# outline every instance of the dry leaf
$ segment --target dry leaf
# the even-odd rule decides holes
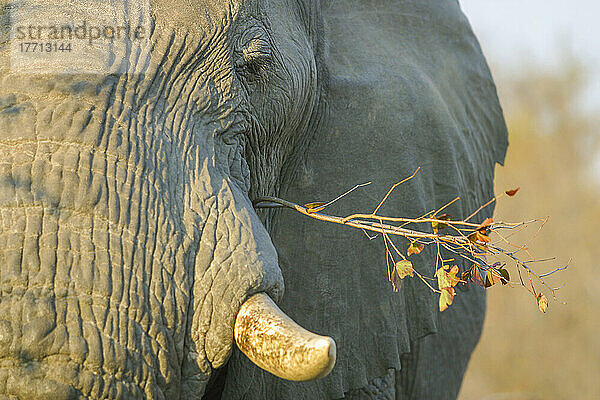
[[[434,221],[431,222],[433,229],[434,233],[436,234],[441,230],[447,227],[449,225],[440,221],[449,221],[451,218],[450,214],[444,213],[446,214],[443,214],[438,217],[433,217],[439,221]]]
[[[473,267],[471,269],[464,271],[461,276],[461,280],[465,281],[465,282],[467,281],[471,278],[472,274]]]
[[[459,271],[459,267],[456,265],[454,265],[450,270],[448,273],[448,278],[449,276],[451,286],[453,287],[457,285],[461,280],[457,275]]]
[[[471,280],[476,284],[482,287],[485,287],[485,283],[482,278],[479,270],[477,266],[475,265],[474,265],[471,270]]]
[[[487,288],[492,286],[500,282],[501,281],[501,277],[499,273],[491,269],[489,270],[488,270],[486,274],[486,278],[484,287]]]
[[[454,288],[450,287],[445,287],[441,289],[441,293],[439,299],[439,311],[441,312],[445,310],[452,304],[454,296],[455,296],[455,292]]]
[[[439,290],[441,291],[439,299],[439,308],[440,312],[448,308],[448,306],[452,304],[455,295],[455,291],[453,287],[461,280],[456,277],[456,275],[458,272],[458,266],[453,266],[449,273],[447,270],[449,266],[443,266],[437,270],[435,275],[437,276]]]
[[[474,243],[478,242],[489,243],[491,240],[488,236],[478,231],[475,231],[468,235],[468,239],[472,242]]]
[[[416,242],[412,242],[409,246],[407,250],[407,256],[409,256],[413,254],[419,254],[424,249],[424,245],[420,243]]]
[[[394,270],[400,279],[406,278],[404,277],[409,276],[413,277],[414,276],[414,272],[412,262],[406,260],[402,260],[395,263]]]
[[[413,277],[414,273],[413,267],[411,262],[406,260],[401,260],[396,262],[393,268],[392,273],[391,280],[394,291],[399,291],[401,284],[402,279],[408,276]]]
[[[452,287],[449,275],[447,271],[448,267],[448,266],[444,265],[436,271],[435,275],[437,278],[438,283],[438,287],[440,290],[445,287]]]
[[[510,281],[510,276],[507,270],[503,268],[500,268],[499,271],[502,276],[501,279],[501,283],[504,285],[508,284]]]
[[[546,311],[548,307],[548,301],[544,294],[540,293],[539,293],[536,298],[538,305],[539,310],[543,313],[546,313]]]
[[[518,187],[515,189],[505,191],[506,194],[511,197],[513,196],[519,191],[520,187]]]

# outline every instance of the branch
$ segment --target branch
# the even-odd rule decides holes
[[[543,279],[565,270],[569,266],[560,267],[543,274],[538,274],[529,265],[533,263],[552,259],[536,259],[520,260],[516,254],[521,251],[527,252],[527,246],[514,244],[508,240],[515,233],[539,222],[539,227],[532,239],[536,236],[547,221],[549,217],[515,223],[495,222],[490,217],[479,223],[467,222],[489,205],[506,195],[512,197],[517,193],[518,189],[510,190],[496,196],[481,206],[466,218],[461,220],[452,220],[449,214],[436,215],[461,198],[457,197],[436,210],[427,213],[417,218],[376,215],[391,194],[397,187],[413,178],[419,172],[420,166],[413,174],[393,185],[371,214],[354,213],[344,217],[322,213],[325,208],[357,189],[371,184],[371,182],[357,185],[327,203],[318,202],[301,205],[275,197],[263,197],[255,199],[253,203],[256,208],[270,208],[281,207],[294,210],[313,219],[343,225],[362,230],[371,240],[381,233],[384,243],[388,277],[395,291],[399,290],[401,279],[415,275],[434,292],[440,294],[440,311],[445,310],[452,302],[455,295],[454,287],[459,283],[465,284],[469,280],[487,289],[498,283],[506,285],[518,284],[530,292],[535,298],[541,311],[546,312],[547,301],[544,295],[536,290],[534,279],[551,293],[555,301],[557,292],[561,287],[552,287]],[[436,246],[435,277],[425,277],[414,269],[407,257],[421,252],[425,246],[434,245]],[[504,263],[489,264],[486,260],[486,255],[500,256],[514,262],[519,276],[519,282],[512,281]],[[458,278],[458,267],[450,265],[455,259],[443,259],[439,248],[443,248],[473,265]],[[391,235],[402,237],[410,242],[405,254],[390,240]],[[527,272],[528,284],[522,279],[521,268]],[[437,279],[437,290],[426,281]],[[500,242],[517,250],[509,251],[500,246]],[[511,234],[504,236],[499,232],[509,230]],[[418,226],[414,229],[404,228],[409,224]],[[452,232],[444,234],[439,232],[447,228]],[[394,253],[402,260],[395,262]],[[492,243],[491,234],[498,238]],[[367,232],[374,232],[375,236],[370,236]]]

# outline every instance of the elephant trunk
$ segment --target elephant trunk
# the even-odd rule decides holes
[[[234,332],[236,342],[241,351],[253,362],[260,367],[277,376],[286,379],[296,381],[305,381],[324,377],[332,370],[336,359],[336,346],[334,340],[329,337],[317,335],[302,328],[278,308],[276,304],[265,293],[259,293],[247,300],[240,309],[236,317]]]

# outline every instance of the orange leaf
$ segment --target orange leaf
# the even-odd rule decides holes
[[[543,313],[546,313],[546,311],[548,307],[548,301],[544,294],[540,293],[539,293],[536,298],[538,305],[539,310]]]
[[[407,250],[407,256],[409,256],[413,254],[419,254],[424,249],[424,245],[420,243],[416,242],[412,242],[409,246]]]
[[[478,242],[489,243],[491,240],[488,236],[478,231],[473,231],[468,237],[469,240],[474,243]]]
[[[518,187],[515,189],[505,191],[506,194],[511,197],[513,196],[519,191],[520,187]]]
[[[475,229],[478,231],[485,230],[493,223],[493,219],[491,218],[487,218]]]

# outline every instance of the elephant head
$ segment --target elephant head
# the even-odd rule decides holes
[[[414,0],[375,0],[371,1],[341,0],[323,3],[324,34],[328,46],[323,58],[328,75],[326,116],[292,182],[286,186],[283,197],[301,204],[331,200],[356,185],[372,180],[373,184],[355,191],[327,208],[325,212],[341,216],[373,211],[391,186],[421,167],[416,177],[397,188],[379,211],[379,215],[417,217],[441,207],[458,196],[462,198],[444,210],[455,218],[464,219],[492,198],[495,163],[502,163],[507,147],[507,131],[493,80],[479,45],[457,1]],[[380,236],[370,240],[363,232],[310,219],[284,209],[274,217],[271,236],[278,252],[287,291],[280,305],[301,325],[334,337],[338,345],[338,362],[330,375],[319,381],[292,383],[276,378],[250,365],[245,357],[234,351],[225,387],[227,400],[275,398],[280,399],[456,399],[469,358],[480,336],[485,312],[485,291],[473,284],[458,293],[451,308],[439,314],[436,295],[417,279],[404,279],[400,292],[394,293],[386,274],[386,249]],[[421,254],[410,256],[415,268],[427,277],[435,276],[435,249],[427,247]],[[463,272],[471,266],[452,253],[443,258],[454,259]],[[493,213],[489,206],[473,218],[479,222]],[[395,246],[405,251],[409,242],[398,240]]]
[[[119,73],[86,72],[66,73],[49,65],[42,73],[23,73],[9,64],[9,11],[17,18],[42,18],[53,3],[49,1],[3,3],[1,18],[0,65],[0,368],[0,394],[21,399],[113,398],[184,399],[202,398],[213,372],[227,362],[234,345],[234,327],[239,344],[261,364],[289,379],[310,379],[329,372],[336,352],[331,339],[312,336],[289,321],[269,299],[280,300],[284,287],[276,251],[250,200],[253,196],[278,193],[298,155],[303,153],[321,115],[323,83],[319,8],[312,1],[152,1],[147,10],[130,2],[103,3],[116,22],[149,19],[148,41],[132,41],[124,53],[107,59],[124,70]],[[67,11],[90,16],[98,11],[83,2],[71,5]],[[254,329],[280,332],[266,345],[257,340]]]
[[[4,2],[0,16],[0,370],[0,395],[23,399],[68,398],[229,399],[328,399],[384,396],[378,388],[368,389],[370,381],[387,373],[397,383],[387,398],[446,398],[455,396],[482,324],[485,306],[483,293],[472,287],[441,315],[435,311],[436,298],[417,282],[406,282],[400,293],[393,293],[386,277],[382,242],[366,240],[362,234],[285,212],[257,214],[250,201],[259,196],[283,195],[296,202],[327,200],[368,179],[377,183],[366,193],[357,192],[331,211],[343,214],[374,207],[390,185],[421,166],[423,172],[388,200],[381,213],[418,216],[460,195],[464,199],[448,211],[461,218],[491,196],[494,164],[504,159],[506,130],[491,76],[477,43],[456,1],[414,1],[224,0],[75,2],[61,13],[91,19],[95,15],[120,23],[147,25],[145,40],[131,40],[122,48],[90,46],[60,64],[95,65],[90,70],[67,73],[48,63],[43,71],[24,73],[12,63],[15,21],[32,20],[47,27],[56,3],[50,0]],[[319,378],[331,370],[336,351],[332,339],[308,333],[279,311],[272,299],[307,328],[335,337],[340,351],[339,362],[326,379],[294,384],[285,379]],[[413,263],[423,274],[433,273],[433,254],[421,253]],[[256,368],[250,361],[279,375],[283,380]]]

